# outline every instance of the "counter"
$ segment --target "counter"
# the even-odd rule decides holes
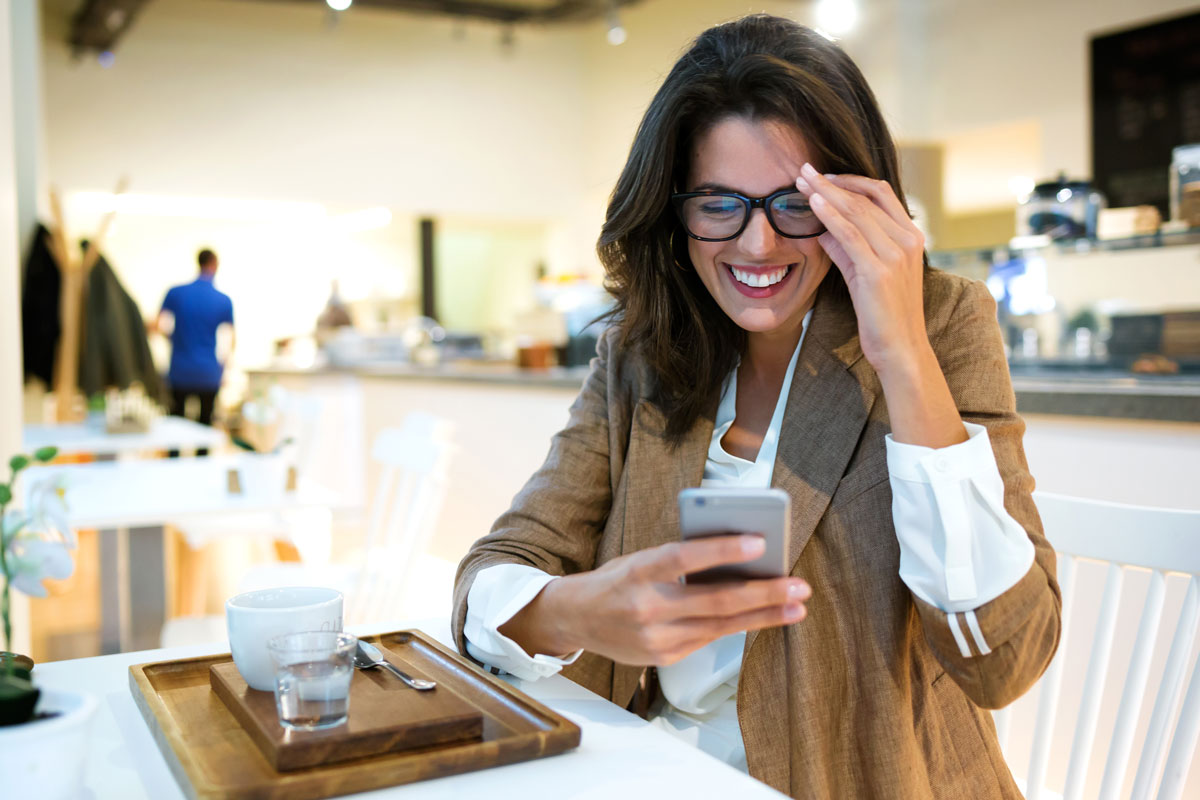
[[[1015,366],[1012,378],[1019,411],[1023,414],[1044,414],[1200,423],[1200,376],[1134,375],[1126,372],[1086,370],[1075,372],[1061,369],[1045,370]],[[448,382],[534,388],[579,389],[588,373],[588,367],[524,369],[505,363],[469,363],[425,366],[406,364],[382,364],[350,368],[268,368],[248,371],[251,376],[293,376],[340,375],[374,378]]]

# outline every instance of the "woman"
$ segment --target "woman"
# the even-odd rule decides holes
[[[842,51],[812,31],[785,20],[760,14],[704,32],[673,68],[646,113],[611,201],[599,248],[618,305],[567,427],[554,438],[547,461],[458,569],[454,630],[460,648],[485,665],[531,679],[558,671],[618,704],[643,710],[659,724],[794,797],[1019,797],[986,711],[1019,697],[1045,669],[1057,646],[1060,605],[1053,554],[1039,528],[993,302],[982,285],[932,270],[924,264],[923,239],[906,212],[893,143],[863,76]],[[752,536],[679,543],[676,492],[693,485],[779,487],[791,495],[790,576],[709,586],[682,585],[678,577],[699,569],[753,559],[763,546]]]

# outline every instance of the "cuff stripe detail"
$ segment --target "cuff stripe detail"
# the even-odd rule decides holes
[[[972,655],[959,621],[957,612],[951,612],[947,614],[947,621],[959,650],[963,658],[970,658]]]
[[[991,650],[983,636],[974,609],[963,613],[972,636],[980,654],[985,656],[989,654]]]

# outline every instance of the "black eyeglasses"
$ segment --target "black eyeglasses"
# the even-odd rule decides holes
[[[753,198],[734,192],[703,191],[671,194],[671,200],[688,236],[697,240],[714,242],[731,240],[740,236],[747,226],[753,209],[762,208],[772,228],[780,235],[787,238],[804,239],[818,236],[826,230],[809,205],[807,197],[794,189],[784,189],[763,197]]]

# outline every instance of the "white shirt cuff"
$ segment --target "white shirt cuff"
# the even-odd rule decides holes
[[[890,479],[893,492],[893,517],[901,551],[900,576],[916,596],[946,612],[971,611],[1003,594],[1025,575],[1034,561],[1034,548],[1025,530],[1004,508],[1004,487],[984,425],[965,423],[968,441],[938,449],[896,442],[889,433],[885,438]]]
[[[542,589],[555,577],[533,567],[519,564],[501,564],[481,570],[476,576],[468,594],[466,619],[464,629],[468,654],[494,671],[505,672],[523,680],[534,680],[558,673],[563,667],[572,663],[581,655],[582,649],[561,658],[542,654],[530,656],[512,639],[500,633],[498,629],[535,598]]]

